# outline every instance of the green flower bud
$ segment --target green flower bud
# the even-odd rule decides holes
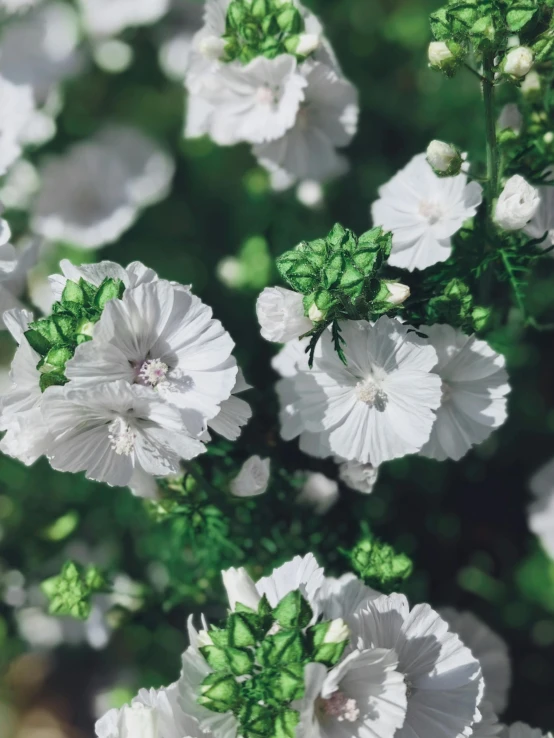
[[[473,308],[472,314],[472,318],[474,330],[478,332],[486,329],[489,323],[490,319],[492,315],[492,311],[490,308],[482,307],[477,307]]]
[[[283,630],[273,635],[267,636],[265,638],[256,652],[257,661],[264,667],[277,667],[281,665],[304,661],[307,655],[303,633],[298,630]]]
[[[306,628],[313,616],[312,609],[299,590],[294,590],[284,597],[273,611],[273,615],[276,621],[284,628]]]
[[[227,10],[227,21],[231,28],[239,30],[248,17],[248,13],[242,2],[234,0],[230,4]]]
[[[219,673],[212,673],[207,676],[202,683],[201,688],[201,693],[198,699],[198,703],[215,712],[222,713],[232,711],[238,703],[240,695],[239,690],[239,686],[234,677],[231,675]]]
[[[373,537],[369,536],[358,543],[351,554],[352,565],[368,585],[386,593],[394,591],[406,579],[410,576],[413,570],[413,565],[410,559],[404,554],[397,554],[393,547]]]
[[[261,21],[267,16],[269,9],[267,0],[254,0],[251,6],[251,15],[255,18]]]
[[[453,76],[459,67],[463,62],[466,52],[464,48],[459,44],[453,41],[436,41],[430,43],[428,50],[428,57],[431,68],[441,71],[450,77]]]
[[[241,34],[248,44],[256,43],[260,41],[260,33],[259,29],[257,25],[251,22],[246,22],[248,23],[243,23],[240,30]]]

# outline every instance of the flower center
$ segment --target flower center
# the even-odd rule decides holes
[[[419,205],[419,213],[428,221],[429,225],[433,225],[443,218],[444,212],[442,205],[434,201],[422,200]]]
[[[354,722],[359,718],[360,712],[355,699],[349,697],[340,691],[335,691],[330,698],[322,700],[322,707],[325,715],[336,718],[340,722]]]
[[[164,380],[169,370],[169,366],[159,359],[154,359],[152,360],[147,360],[138,366],[137,376],[135,381],[139,384],[147,386],[156,387],[160,382]]]
[[[108,426],[110,444],[116,454],[128,456],[133,452],[136,438],[136,434],[128,423],[122,417],[118,417]]]
[[[355,389],[357,398],[370,407],[375,407],[379,410],[383,410],[387,402],[387,396],[377,381],[373,377],[369,377],[358,382]]]
[[[442,381],[441,389],[442,393],[442,401],[441,399],[442,404],[443,404],[447,403],[450,399],[452,395],[452,389],[449,384],[448,384],[444,381]]]
[[[263,105],[270,105],[274,104],[276,96],[274,92],[268,85],[262,86],[257,89],[255,96],[257,102]]]

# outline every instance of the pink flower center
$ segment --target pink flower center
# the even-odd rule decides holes
[[[419,205],[419,213],[428,221],[429,225],[434,225],[442,219],[444,215],[444,211],[442,205],[434,201],[422,200]]]
[[[169,366],[159,359],[157,359],[143,361],[137,368],[136,383],[146,386],[156,387],[160,382],[164,380],[169,370]]]
[[[349,697],[340,691],[335,691],[330,698],[322,700],[322,708],[325,715],[336,718],[340,722],[354,722],[359,718],[360,712],[355,699]]]
[[[262,86],[257,89],[255,97],[257,102],[263,105],[268,105],[274,104],[275,100],[275,94],[272,89],[268,86]]]

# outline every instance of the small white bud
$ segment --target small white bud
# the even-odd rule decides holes
[[[341,617],[332,621],[323,641],[326,644],[336,644],[341,643],[349,639],[350,635],[350,630],[347,624]]]
[[[445,42],[439,41],[441,42],[430,42],[428,50],[428,58],[431,66],[440,68],[444,65],[454,61],[455,57]]]
[[[223,54],[225,47],[225,41],[222,39],[214,35],[203,36],[198,42],[197,48],[201,55],[210,60],[217,61]]]
[[[454,176],[460,173],[463,162],[462,156],[454,146],[439,140],[432,140],[427,149],[427,161],[435,172],[440,175],[447,176]]]
[[[270,475],[270,459],[262,459],[258,456],[252,456],[246,461],[238,475],[231,483],[230,488],[232,494],[238,497],[249,497],[261,495],[266,492],[268,486]]]
[[[311,507],[316,515],[324,515],[330,510],[337,501],[339,496],[339,488],[337,482],[320,473],[310,473],[306,478],[304,485],[300,494],[297,499],[297,503]]]
[[[540,205],[540,196],[538,190],[533,187],[520,175],[514,175],[507,182],[496,204],[494,220],[499,227],[508,231],[522,230],[534,216]]]
[[[310,307],[308,314],[309,319],[313,322],[319,322],[325,318],[325,313],[319,309],[315,303]]]
[[[534,60],[533,52],[529,47],[519,46],[509,51],[504,62],[504,73],[518,79],[525,77],[529,73],[532,68]]]
[[[305,206],[311,208],[319,208],[323,203],[324,194],[322,185],[320,183],[313,180],[304,180],[297,185],[296,194],[297,199]]]
[[[390,295],[386,301],[394,305],[399,305],[405,302],[409,297],[411,293],[409,286],[396,282],[385,282],[386,286],[389,291]]]
[[[544,142],[548,145],[551,144],[554,140],[554,132],[550,131],[545,134],[544,134],[543,138]]]
[[[316,34],[302,33],[299,37],[298,45],[296,49],[296,54],[303,56],[307,56],[314,52],[320,46],[321,40],[320,36]]]
[[[154,710],[139,703],[136,703],[131,706],[124,706],[119,715],[118,725],[120,738],[158,738],[159,734],[157,714]]]
[[[273,288],[265,288],[258,298],[256,305],[257,316],[261,329],[261,334],[264,339],[274,342],[284,343],[298,338],[313,327],[309,319],[305,317],[302,294],[280,287]]]
[[[231,610],[235,610],[237,602],[238,602],[256,611],[261,598],[253,581],[244,568],[242,567],[238,569],[231,568],[222,572],[223,583],[227,593]]]
[[[520,89],[523,95],[527,96],[532,95],[541,91],[541,80],[539,75],[536,71],[532,70],[525,78],[521,84]]]

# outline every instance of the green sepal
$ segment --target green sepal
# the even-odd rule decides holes
[[[24,333],[24,335],[32,349],[42,356],[46,356],[52,346],[52,342],[47,339],[42,333],[35,329],[31,328]]]
[[[210,667],[216,672],[230,671],[236,676],[242,676],[250,673],[253,665],[253,654],[245,650],[231,647],[221,648],[217,646],[206,646],[199,649],[202,655]]]
[[[215,646],[206,646],[199,649],[199,650],[205,660],[213,671],[217,672],[220,671],[229,671],[228,662],[225,650],[222,648]]]
[[[68,380],[63,373],[49,372],[51,373],[41,374],[39,380],[39,387],[41,392],[45,392],[49,387],[56,386],[62,386],[66,384]]]
[[[299,34],[303,29],[303,22],[302,17],[297,8],[291,5],[288,5],[276,15],[276,20],[279,27],[283,32],[293,34]]]
[[[256,652],[256,657],[259,663],[264,667],[273,667],[296,662],[303,662],[307,655],[303,634],[299,631],[293,630],[284,630],[265,638]]]
[[[308,626],[313,617],[313,610],[300,591],[295,589],[284,597],[273,610],[274,617],[281,627],[286,629],[291,628],[298,628],[302,629]]]
[[[300,699],[304,696],[305,691],[304,672],[304,665],[301,663],[293,663],[280,667],[277,672],[277,678],[273,685],[273,697],[282,704],[290,704],[292,701]]]
[[[255,646],[260,636],[260,624],[258,615],[253,613],[235,612],[229,616],[227,623],[228,641],[230,646],[238,648],[242,648]]]
[[[43,373],[47,373],[61,371],[65,368],[66,362],[72,358],[74,353],[72,349],[66,346],[52,348],[44,358],[38,363],[37,368]]]
[[[275,728],[272,738],[295,738],[297,727],[300,721],[300,715],[298,711],[287,708],[278,714],[275,720]]]
[[[201,693],[197,700],[198,703],[215,712],[220,713],[224,713],[234,710],[238,705],[240,693],[238,684],[233,676],[229,674],[213,673],[207,676],[203,681],[201,687]]]
[[[60,332],[52,317],[35,321],[29,324],[29,328],[39,333],[48,344],[48,350],[57,343],[63,342],[64,337]]]
[[[77,284],[71,280],[67,280],[66,284],[62,293],[61,300],[62,305],[66,306],[66,303],[75,303],[81,306],[88,300],[81,284]]]
[[[339,252],[332,255],[328,261],[324,271],[322,286],[327,289],[332,289],[337,285],[342,275],[345,268],[345,258],[343,254]]]
[[[209,635],[214,645],[223,648],[229,646],[229,635],[226,629],[217,628],[213,626],[209,630]]]
[[[243,738],[267,738],[273,735],[274,731],[275,718],[270,710],[268,710],[267,706],[254,703],[250,703],[241,706],[238,716],[240,721],[241,729],[240,733]]]
[[[122,297],[125,290],[125,284],[121,279],[106,278],[99,287],[94,299],[94,306],[101,310],[103,310],[107,302],[113,299],[119,299]]]
[[[62,341],[71,341],[76,331],[77,322],[74,316],[66,313],[60,313],[52,316],[51,321],[62,338]]]

